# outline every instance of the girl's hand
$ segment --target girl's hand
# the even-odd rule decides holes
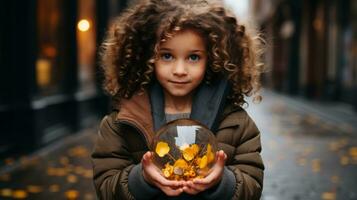
[[[161,175],[160,170],[156,167],[152,161],[153,153],[149,151],[143,155],[143,157],[141,163],[142,163],[144,179],[149,183],[157,187],[161,190],[168,196],[176,196],[180,195],[183,191],[182,187],[183,183],[183,181],[174,181],[168,180]]]
[[[185,182],[183,189],[186,193],[193,195],[197,194],[201,192],[210,188],[219,183],[222,177],[227,156],[224,152],[225,151],[220,150],[220,151],[216,153],[216,159],[217,161],[213,167],[211,172],[209,175],[202,179],[194,179],[193,181],[189,181]]]

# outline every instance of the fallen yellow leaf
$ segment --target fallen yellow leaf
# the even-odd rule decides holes
[[[67,182],[72,183],[76,183],[78,180],[77,176],[76,176],[72,174],[71,174],[67,176]]]
[[[93,176],[93,171],[91,170],[85,170],[83,174],[83,177],[88,178],[92,178]]]
[[[165,156],[170,150],[170,148],[166,142],[158,142],[156,146],[156,149],[155,150],[157,154],[161,157]]]
[[[80,145],[78,146],[73,148],[68,151],[69,156],[74,157],[87,157],[90,153],[90,151],[85,147]]]
[[[0,190],[0,195],[4,197],[11,197],[13,192],[12,189],[6,188]]]
[[[24,190],[15,190],[12,195],[13,198],[16,199],[24,199],[28,197],[28,193]]]
[[[198,152],[198,148],[197,150],[198,146],[196,145],[197,147],[193,146],[187,148],[183,150],[182,154],[185,159],[185,160],[190,161],[195,157]]]
[[[200,149],[198,145],[196,144],[192,144],[191,147],[192,150],[195,155],[197,155],[197,153],[198,153]]]
[[[207,161],[208,159],[206,155],[205,155],[200,159],[199,168],[201,169],[205,168],[207,165]]]
[[[351,157],[357,158],[357,147],[352,147],[349,149],[349,153]]]
[[[173,166],[167,165],[169,166],[167,166],[162,170],[165,177],[168,178],[173,174]]]
[[[179,159],[174,163],[174,167],[187,168],[188,166],[187,162],[183,159]]]
[[[336,193],[332,192],[324,192],[323,194],[322,192],[321,198],[324,200],[335,200],[336,198]]]
[[[208,144],[207,147],[207,154],[206,152],[207,158],[207,162],[210,163],[214,161],[215,157],[213,151],[212,153],[212,148],[210,144]]]
[[[79,196],[79,192],[76,190],[69,190],[65,192],[65,195],[68,200],[70,200],[77,199]]]

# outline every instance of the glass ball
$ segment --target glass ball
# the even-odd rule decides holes
[[[191,180],[195,178],[203,178],[209,174],[212,167],[215,162],[215,156],[217,149],[217,142],[213,133],[204,125],[194,120],[188,119],[179,119],[168,123],[159,129],[153,141],[152,148],[154,155],[153,159],[155,164],[161,171],[163,176],[171,180]]]

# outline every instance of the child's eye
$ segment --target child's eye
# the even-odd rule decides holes
[[[200,58],[200,56],[196,54],[193,54],[189,56],[189,61],[191,61],[195,62],[199,60]]]
[[[172,55],[169,53],[165,53],[161,54],[161,59],[165,61],[169,61],[173,59]]]

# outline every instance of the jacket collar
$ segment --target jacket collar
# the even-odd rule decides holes
[[[149,145],[152,140],[152,136],[154,136],[154,132],[152,116],[151,108],[148,94],[145,92],[135,94],[131,99],[122,99],[119,105],[116,105],[119,111],[116,117],[116,121],[120,123],[127,123],[131,125],[140,130],[140,131],[144,136]]]
[[[204,83],[199,86],[193,98],[192,109],[190,118],[198,121],[205,125],[214,132],[215,132],[218,127],[218,122],[225,106],[227,96],[230,89],[230,85],[226,79],[222,79],[213,84],[208,85]],[[166,123],[164,109],[164,96],[162,87],[158,83],[154,83],[150,89],[150,99],[154,128],[155,132],[162,126]]]
[[[140,130],[144,135],[147,141],[151,143],[152,137],[157,130],[166,123],[164,109],[164,97],[162,88],[159,84],[155,84],[149,89],[150,95],[146,92],[137,93],[131,99],[122,99],[120,103],[116,120],[118,121],[130,123]],[[220,121],[222,121],[225,116],[237,109],[233,106],[225,106],[226,102],[226,97],[230,89],[229,82],[225,80],[221,80],[216,84],[208,85],[203,83],[198,89],[193,99],[191,118],[200,122],[208,127],[215,133],[218,128],[222,128],[222,126],[218,127]]]

